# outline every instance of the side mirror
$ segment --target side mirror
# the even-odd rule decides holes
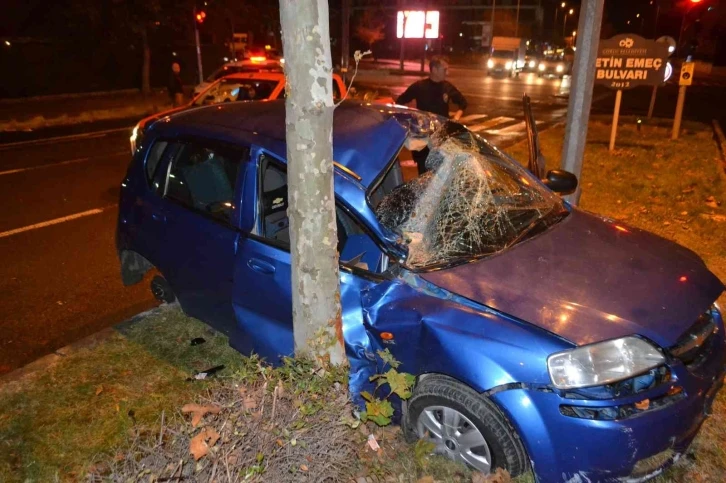
[[[551,190],[561,195],[565,195],[573,193],[576,189],[578,185],[577,177],[573,174],[564,170],[555,169],[548,172],[546,178],[541,181]]]

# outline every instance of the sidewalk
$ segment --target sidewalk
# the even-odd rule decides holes
[[[378,71],[390,75],[414,75],[427,76],[429,71],[428,66],[428,61],[425,62],[423,71],[421,71],[421,64],[420,60],[413,61],[409,60],[404,61],[402,70],[399,59],[378,59],[374,60],[368,56],[362,59],[359,64],[359,70],[374,71]],[[450,67],[454,69],[473,70],[482,70],[479,66],[473,63],[463,64],[465,63],[449,63]],[[349,70],[352,72],[355,68],[355,62],[351,58]]]
[[[156,89],[148,96],[144,96],[137,90],[115,91],[82,95],[52,96],[27,99],[10,99],[0,100],[0,109],[4,113],[0,119],[0,132],[25,131],[57,126],[113,119],[131,118],[136,117],[140,118],[169,107],[170,101],[165,89]]]

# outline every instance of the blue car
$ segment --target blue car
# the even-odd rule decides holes
[[[515,476],[531,468],[540,482],[643,481],[682,456],[704,421],[724,377],[724,324],[715,301],[725,288],[696,254],[663,238],[572,207],[553,191],[571,191],[574,186],[567,173],[550,172],[543,182],[483,139],[457,123],[409,109],[344,103],[334,111],[335,192],[344,337],[350,366],[350,389],[356,401],[378,369],[377,351],[388,348],[402,364],[400,369],[418,377],[412,397],[400,407],[404,435],[433,441],[436,451],[485,473],[501,466]],[[151,286],[161,300],[177,299],[185,312],[228,334],[231,346],[245,354],[255,352],[274,364],[293,349],[284,102],[276,101],[201,107],[176,113],[152,123],[136,150],[121,189],[117,244],[123,282],[137,284],[151,267],[159,271]],[[407,151],[428,147],[427,173],[413,178],[401,159]]]

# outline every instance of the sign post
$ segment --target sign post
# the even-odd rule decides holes
[[[617,90],[615,104],[609,149],[614,150],[622,94],[622,90],[642,86],[656,86],[664,81],[668,54],[668,48],[666,44],[646,39],[636,35],[622,34],[600,42],[596,64],[595,82]]]
[[[687,86],[693,85],[692,84],[694,69],[694,62],[684,62],[682,65],[679,81],[679,91],[673,127],[672,134],[672,140],[678,140],[683,111]]]

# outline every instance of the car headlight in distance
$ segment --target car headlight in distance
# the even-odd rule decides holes
[[[494,67],[494,63],[493,60],[489,59],[487,62],[487,66],[488,68],[492,68]]]
[[[564,68],[563,65],[557,65],[556,70],[559,73],[563,72]]]
[[[507,61],[505,65],[505,69],[509,70],[510,69],[512,68],[513,64],[511,61]]]
[[[531,69],[535,68],[536,64],[537,63],[533,60],[530,60],[528,64],[528,67]]]
[[[603,385],[630,378],[659,366],[665,362],[665,358],[656,346],[634,335],[621,338],[602,342],[572,349],[550,355],[547,360],[548,370],[554,386],[559,389],[569,389]]]
[[[544,64],[539,64],[538,68],[540,71],[544,71],[546,67],[545,66]]]

